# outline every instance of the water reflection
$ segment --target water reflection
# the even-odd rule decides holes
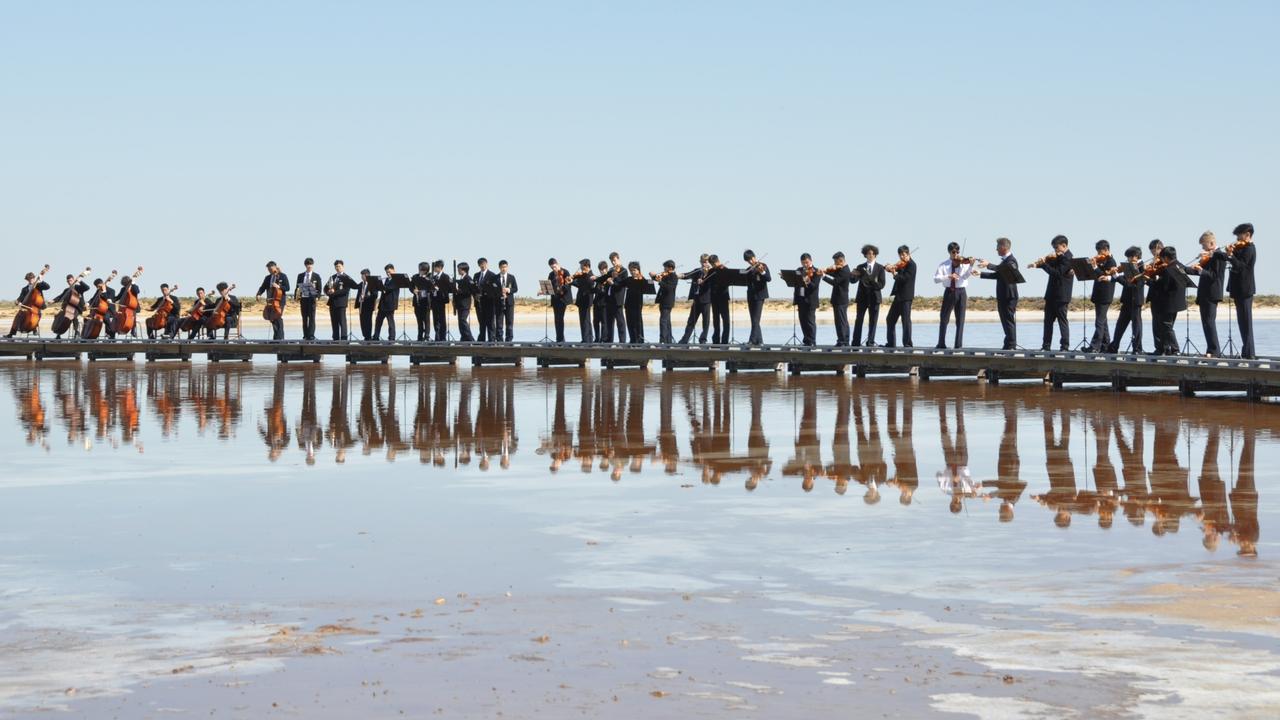
[[[17,428],[28,445],[52,451],[145,451],[144,440],[181,443],[184,453],[205,453],[199,443],[252,444],[236,432],[249,421],[269,462],[346,463],[354,456],[393,462],[416,457],[418,465],[455,472],[542,468],[552,473],[606,474],[613,483],[646,471],[679,477],[683,487],[741,482],[749,493],[775,486],[860,495],[865,505],[878,505],[884,493],[924,517],[937,518],[935,507],[945,503],[949,512],[1011,522],[1024,496],[1044,510],[1024,522],[1050,522],[1064,529],[1087,518],[1105,531],[1117,516],[1160,537],[1197,525],[1210,552],[1226,541],[1244,556],[1256,555],[1260,529],[1254,463],[1258,438],[1273,438],[1275,409],[1234,403],[1145,396],[1140,404],[1106,393],[1053,394],[1047,390],[812,377],[668,375],[571,371],[531,372],[488,369],[294,366],[33,365],[22,363],[0,367],[15,397]],[[536,432],[537,447],[520,456],[520,432]],[[920,486],[921,471],[932,475],[944,502]]]

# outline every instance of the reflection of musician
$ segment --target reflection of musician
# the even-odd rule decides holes
[[[1189,469],[1180,465],[1177,455],[1180,425],[1176,420],[1161,418],[1154,424],[1153,455],[1150,474],[1151,493],[1153,500],[1150,508],[1155,516],[1152,529],[1154,534],[1176,533],[1180,527],[1181,516],[1193,514],[1195,510],[1195,500],[1189,494]]]
[[[1060,434],[1054,431],[1054,411],[1046,409],[1043,413],[1046,471],[1050,486],[1047,494],[1035,496],[1036,500],[1055,511],[1054,524],[1064,529],[1070,526],[1072,510],[1076,508],[1077,490],[1073,464],[1070,454],[1070,435],[1071,425],[1069,413],[1060,409],[1057,412],[1061,429]]]
[[[1145,462],[1144,427],[1141,417],[1133,420],[1132,440],[1124,436],[1118,417],[1114,424],[1114,435],[1121,461],[1121,471],[1124,482],[1124,512],[1131,525],[1139,527],[1145,523],[1145,506],[1150,496]]]
[[[1107,529],[1112,527],[1115,509],[1118,505],[1118,494],[1117,473],[1110,456],[1111,433],[1113,426],[1102,413],[1095,413],[1089,418],[1095,441],[1095,464],[1093,469],[1094,483],[1096,490],[1096,508],[1098,512],[1098,523],[1100,528]]]
[[[324,438],[324,431],[319,422],[318,415],[316,393],[316,373],[314,367],[304,368],[301,410],[296,426],[297,445],[304,453],[306,465],[315,465],[317,450],[323,446]]]
[[[345,462],[347,449],[355,446],[355,442],[348,418],[347,411],[350,381],[350,371],[346,371],[333,375],[331,382],[331,401],[326,436],[330,445],[335,451],[335,462],[341,464]]]
[[[1004,426],[997,457],[997,475],[994,494],[1001,502],[998,514],[999,522],[1011,522],[1014,518],[1014,508],[1028,485],[1020,479],[1020,459],[1018,451],[1018,408],[1015,402],[1007,401],[1004,405]]]
[[[1250,429],[1246,429],[1243,442],[1236,483],[1229,495],[1232,516],[1232,525],[1231,538],[1239,547],[1237,554],[1244,557],[1256,557],[1260,530],[1258,518],[1258,495],[1255,484],[1255,433]]]
[[[1201,501],[1201,522],[1203,534],[1202,543],[1207,550],[1216,550],[1219,543],[1219,536],[1230,531],[1230,514],[1227,502],[1227,488],[1220,476],[1218,468],[1220,433],[1218,425],[1210,423],[1198,483],[1198,488]]]
[[[969,463],[963,400],[954,399],[956,423],[956,430],[953,438],[948,426],[947,399],[942,399],[938,403],[940,437],[945,468],[935,474],[941,491],[952,496],[949,507],[952,513],[959,513],[963,507],[963,498],[977,496],[982,487],[981,482],[975,482],[972,478]]]
[[[878,424],[875,398],[861,395],[853,402],[854,420],[858,443],[858,465],[856,479],[865,486],[864,501],[868,504],[876,504],[879,500],[879,486],[885,482],[887,475],[887,469]],[[864,412],[864,401],[867,407]]]
[[[259,433],[268,448],[268,459],[273,462],[277,460],[289,444],[290,434],[284,407],[285,372],[282,365],[276,371],[272,386],[272,391],[264,411],[263,423],[259,425]]]
[[[802,476],[802,489],[806,492],[813,490],[815,478],[824,470],[821,457],[820,440],[817,424],[817,400],[815,387],[807,384],[802,391],[802,408],[795,441],[795,455],[782,467],[782,474],[786,476]]]
[[[299,300],[300,311],[304,340],[315,340],[316,318],[316,306],[318,298],[322,295],[321,280],[319,274],[314,271],[314,259],[309,257],[304,259],[304,271],[297,276],[295,293]]]

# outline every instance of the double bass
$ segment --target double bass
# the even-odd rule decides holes
[[[228,316],[232,309],[232,304],[230,298],[231,291],[235,289],[236,285],[232,283],[222,294],[220,299],[214,308],[208,319],[208,329],[213,330],[223,329],[226,325]]]
[[[53,319],[51,326],[52,332],[56,335],[61,335],[71,328],[80,315],[83,296],[76,290],[76,286],[91,272],[91,267],[86,267],[84,271],[71,283],[64,298],[63,303],[58,313]]]
[[[45,264],[33,282],[29,284],[29,291],[23,301],[18,304],[18,311],[14,319],[11,331],[11,335],[18,332],[29,333],[35,332],[38,328],[41,317],[41,313],[46,303],[43,293],[39,286],[51,265]]]
[[[141,306],[132,283],[123,291],[123,297],[117,298],[112,330],[117,335],[129,335],[133,332],[136,322],[136,315]],[[136,280],[144,270],[140,265],[132,275],[130,280]]]
[[[273,323],[281,319],[283,311],[284,296],[285,294],[279,283],[279,274],[273,274],[262,315],[265,320]]]
[[[105,325],[113,303],[100,293],[98,300],[89,310],[89,315],[82,327],[81,338],[91,340],[99,338]],[[104,290],[118,274],[118,270],[113,270],[103,283]]]
[[[179,289],[176,284],[170,288],[170,294],[166,296],[161,304],[152,315],[147,318],[145,322],[146,329],[151,332],[159,332],[166,328],[169,314],[173,311],[173,293]]]

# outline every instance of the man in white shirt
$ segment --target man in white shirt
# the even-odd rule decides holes
[[[941,349],[946,348],[945,337],[950,318],[954,311],[956,326],[954,347],[958,349],[962,347],[964,323],[967,304],[967,283],[973,271],[972,259],[960,257],[960,244],[952,242],[946,246],[950,257],[939,265],[934,276],[935,283],[944,285],[944,290],[941,311],[939,336],[936,348]]]

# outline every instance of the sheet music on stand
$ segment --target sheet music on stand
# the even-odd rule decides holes
[[[1026,282],[1025,278],[1018,267],[1014,263],[1003,262],[994,267],[998,279],[1008,284],[1021,284]]]
[[[629,292],[633,290],[638,290],[645,295],[656,295],[657,290],[653,282],[646,278],[627,278],[624,283]]]
[[[436,287],[435,280],[427,276],[415,275],[411,278],[413,292],[420,297],[428,295],[434,291]]]
[[[390,274],[391,287],[399,289],[408,289],[412,287],[412,283],[409,275],[402,273],[396,273],[391,275]]]
[[[540,279],[538,282],[538,288],[537,295],[542,296],[549,296],[553,294],[553,290],[552,281],[545,279]]]
[[[1090,262],[1089,258],[1073,258],[1071,262],[1071,268],[1074,273],[1076,279],[1092,281],[1097,279],[1098,275],[1098,271]]]
[[[804,279],[798,270],[789,270],[785,269],[778,272],[786,287],[799,288],[804,286]]]

